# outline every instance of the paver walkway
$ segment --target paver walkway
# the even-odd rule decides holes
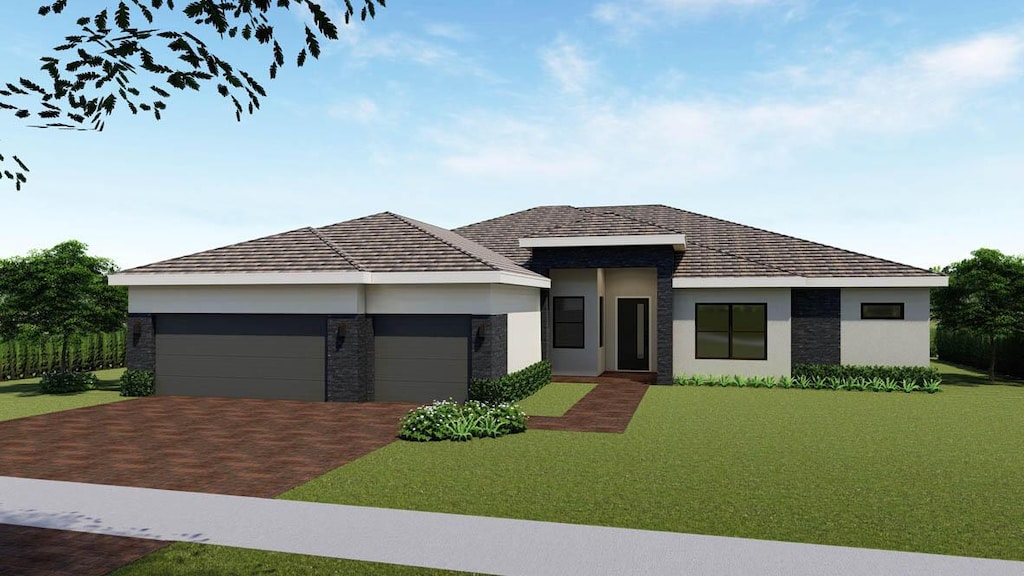
[[[425,567],[496,574],[537,576],[571,574],[606,575],[638,574],[683,576],[687,575],[884,576],[1007,576],[1024,574],[1024,563],[995,560],[592,526],[339,505],[0,477],[0,522],[214,544]]]
[[[557,381],[598,382],[596,386],[561,417],[541,416],[534,416],[529,419],[528,427],[532,429],[567,431],[620,433],[625,432],[649,385],[624,378],[604,377],[581,377],[577,378],[559,377]]]
[[[394,403],[320,403],[266,400],[214,398],[151,397],[0,422],[0,475],[33,478],[249,496],[272,497],[394,441],[399,418],[415,405]],[[0,574],[89,576],[106,574],[111,568],[96,564],[98,557],[127,558],[119,566],[154,549],[151,543],[133,549],[113,538],[83,540],[80,534],[39,536],[0,525]],[[42,554],[52,562],[33,562],[33,571],[23,570],[24,558]],[[43,549],[25,550],[21,545],[33,539]],[[45,543],[54,539],[61,540],[60,550]]]

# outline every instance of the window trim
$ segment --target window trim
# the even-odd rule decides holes
[[[860,302],[860,320],[879,321],[894,321],[905,320],[905,302]],[[865,306],[899,306],[899,317],[877,317],[865,316]]]
[[[694,355],[695,359],[716,360],[768,361],[768,306],[767,302],[699,302],[694,304]],[[764,310],[763,330],[758,332],[748,331],[740,331],[741,334],[764,334],[764,353],[762,358],[739,358],[733,356],[733,310],[734,306],[761,306]],[[698,329],[698,312],[701,305],[720,306],[728,306],[728,315],[729,319],[728,330],[728,357],[708,356],[700,356],[699,351],[699,333],[704,332],[722,332],[707,330],[702,331]]]
[[[552,298],[552,348],[559,349],[586,349],[586,312],[585,297],[581,296],[556,296]],[[578,322],[560,322],[556,320],[558,307],[557,301],[563,299],[579,299],[582,303],[583,318]],[[582,345],[578,346],[561,346],[557,345],[557,332],[559,324],[570,324],[574,325],[579,324],[582,328]]]

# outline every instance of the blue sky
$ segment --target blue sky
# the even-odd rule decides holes
[[[342,28],[342,38],[304,68],[286,67],[275,81],[264,82],[270,93],[261,111],[237,124],[230,106],[213,91],[173,96],[163,121],[115,113],[102,134],[29,129],[12,116],[0,118],[0,150],[17,153],[33,168],[26,190],[0,189],[0,257],[74,238],[127,267],[308,225],[322,225],[388,210],[449,228],[538,205],[661,203],[923,267],[960,260],[980,246],[1024,254],[1024,6],[1004,1],[954,1],[851,3],[798,0],[600,0],[592,2],[437,1],[428,3],[391,0],[375,21]],[[62,18],[36,16],[33,2],[5,2],[0,8],[0,81],[37,73],[38,61],[95,3],[75,0]],[[267,55],[254,44],[225,41],[221,52],[266,77]],[[277,20],[278,30],[301,25],[301,13]]]

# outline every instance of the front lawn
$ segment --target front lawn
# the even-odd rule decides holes
[[[668,386],[652,386],[625,434],[578,433],[534,430],[497,439],[424,443],[397,442],[281,495],[291,499],[814,543],[1024,560],[1023,537],[1024,429],[1021,425],[1024,387],[1008,383],[976,385],[978,375],[937,363],[946,380],[941,393],[927,394]],[[191,544],[176,544],[115,574],[122,576],[149,574],[183,574],[211,565],[216,573],[244,575],[262,570],[285,574],[334,570],[355,574],[400,573],[396,567]],[[561,394],[548,394],[555,412]]]
[[[81,393],[59,394],[42,394],[39,390],[39,378],[5,381],[0,381],[0,421],[89,406],[129,399],[119,396],[119,380],[124,368],[94,371],[99,381],[99,388]]]
[[[550,416],[557,417],[561,416],[594,388],[597,384],[583,383],[562,383],[554,382],[548,384],[531,396],[518,403],[521,409],[529,416]]]

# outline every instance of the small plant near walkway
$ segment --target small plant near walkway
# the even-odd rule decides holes
[[[84,392],[95,389],[98,383],[97,377],[93,374],[89,372],[82,373],[72,372],[50,372],[43,375],[40,381],[40,391],[46,394],[60,394]]]
[[[527,398],[551,382],[551,364],[547,361],[541,361],[498,378],[488,379],[472,379],[469,388],[469,396],[471,400],[495,404],[515,402]]]
[[[460,405],[451,399],[412,409],[400,422],[399,437],[406,440],[417,441],[449,440],[466,441],[473,438],[496,437],[525,431],[528,417],[518,406],[510,403],[489,404],[472,400]]]
[[[154,376],[153,372],[145,370],[138,370],[128,369],[122,375],[119,381],[120,387],[120,395],[126,397],[132,397],[149,396],[154,393]]]
[[[914,367],[812,365],[799,365],[794,368],[794,377],[782,376],[778,377],[762,376],[745,377],[741,376],[686,375],[674,378],[677,385],[759,388],[771,388],[863,391],[882,392],[904,391],[908,393],[918,391],[933,393],[940,391],[941,377],[935,368]]]

